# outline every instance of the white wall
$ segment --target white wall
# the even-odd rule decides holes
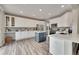
[[[4,27],[5,25],[4,13],[2,9],[0,9],[0,45],[1,47],[4,43],[4,41],[5,35],[4,37],[5,29]]]

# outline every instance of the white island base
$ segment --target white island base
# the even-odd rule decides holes
[[[15,34],[15,38],[16,42],[17,40],[21,40],[30,38],[35,37],[35,32],[37,31],[23,31],[21,32],[16,32]]]
[[[76,50],[76,47],[75,49],[73,44],[75,43],[79,43],[79,36],[77,35],[73,36],[75,35],[66,35],[62,34],[64,35],[60,34],[53,34],[55,35],[51,35],[47,36],[49,37],[49,52],[54,55],[71,55],[75,54]]]

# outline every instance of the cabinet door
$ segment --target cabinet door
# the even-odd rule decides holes
[[[15,18],[13,17],[11,17],[11,26],[15,26]]]
[[[10,16],[6,16],[6,26],[11,27],[11,17]]]
[[[72,42],[68,40],[65,40],[64,43],[64,54],[67,55],[72,55]]]
[[[15,34],[15,38],[16,40],[20,40],[21,38],[21,33],[20,32],[16,32]]]
[[[50,43],[49,48],[49,52],[56,55],[63,55],[64,53],[64,41],[62,39],[53,37],[50,37]]]
[[[60,20],[58,23],[58,27],[68,27],[67,16],[62,15],[64,16],[60,17],[59,21]]]
[[[71,12],[69,12],[60,17],[58,23],[58,27],[68,27],[72,25],[72,16]]]
[[[6,26],[9,26],[10,21],[10,17],[8,16],[6,16]]]
[[[23,38],[23,39],[27,39],[29,35],[29,33],[27,32],[22,32],[25,34],[22,34]]]
[[[53,37],[49,37],[49,51],[51,54],[55,54],[55,47],[54,49],[55,43],[55,39]]]

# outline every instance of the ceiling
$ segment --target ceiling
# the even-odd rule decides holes
[[[57,16],[58,15],[62,13],[68,11],[66,10],[71,10],[72,9],[72,5],[66,4],[67,5],[55,4],[3,4],[2,6],[4,10],[6,13],[18,15],[23,16],[34,18],[42,20],[49,19],[51,17]]]

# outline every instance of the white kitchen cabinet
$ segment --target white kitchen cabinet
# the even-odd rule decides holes
[[[73,51],[72,50],[72,42],[68,40],[65,40],[64,43],[64,54],[67,55],[72,55]]]
[[[16,32],[15,35],[15,40],[20,40],[21,38],[21,33],[20,32]]]
[[[19,40],[24,39],[35,37],[35,31],[23,31],[21,32],[15,32],[15,40]]]
[[[44,21],[39,21],[30,19],[18,17],[15,17],[15,26],[18,27],[36,27],[37,23],[38,24],[44,25]]]
[[[72,25],[72,12],[69,12],[65,13],[65,14],[61,16],[50,20],[49,23],[50,21],[50,27],[51,25],[52,24],[56,24],[57,22],[58,27],[71,27]]]
[[[8,15],[5,15],[5,17],[8,16],[6,17],[10,17],[9,18],[8,22],[5,22],[9,24],[8,25],[7,27],[12,27],[13,24],[13,27],[36,27],[36,24],[39,24],[44,25],[45,24],[44,21],[33,20],[31,19],[20,17]]]
[[[69,40],[67,40],[63,38],[63,39],[58,37],[52,36],[53,37],[49,37],[49,51],[51,54],[58,55],[72,55],[73,54],[72,47],[72,42]]]
[[[6,23],[6,27],[10,27],[15,26],[15,17],[14,16],[10,16],[6,15],[5,17]]]
[[[63,55],[64,53],[64,41],[56,38],[54,37],[50,37],[49,50],[50,53],[52,54],[59,55]]]
[[[25,39],[29,37],[26,36],[29,36],[29,33],[27,32],[22,32],[21,35],[21,39]]]
[[[60,21],[58,23],[58,27],[70,27],[72,24],[72,13],[70,12],[68,12],[63,15],[64,16],[59,17],[60,19],[59,18]]]

